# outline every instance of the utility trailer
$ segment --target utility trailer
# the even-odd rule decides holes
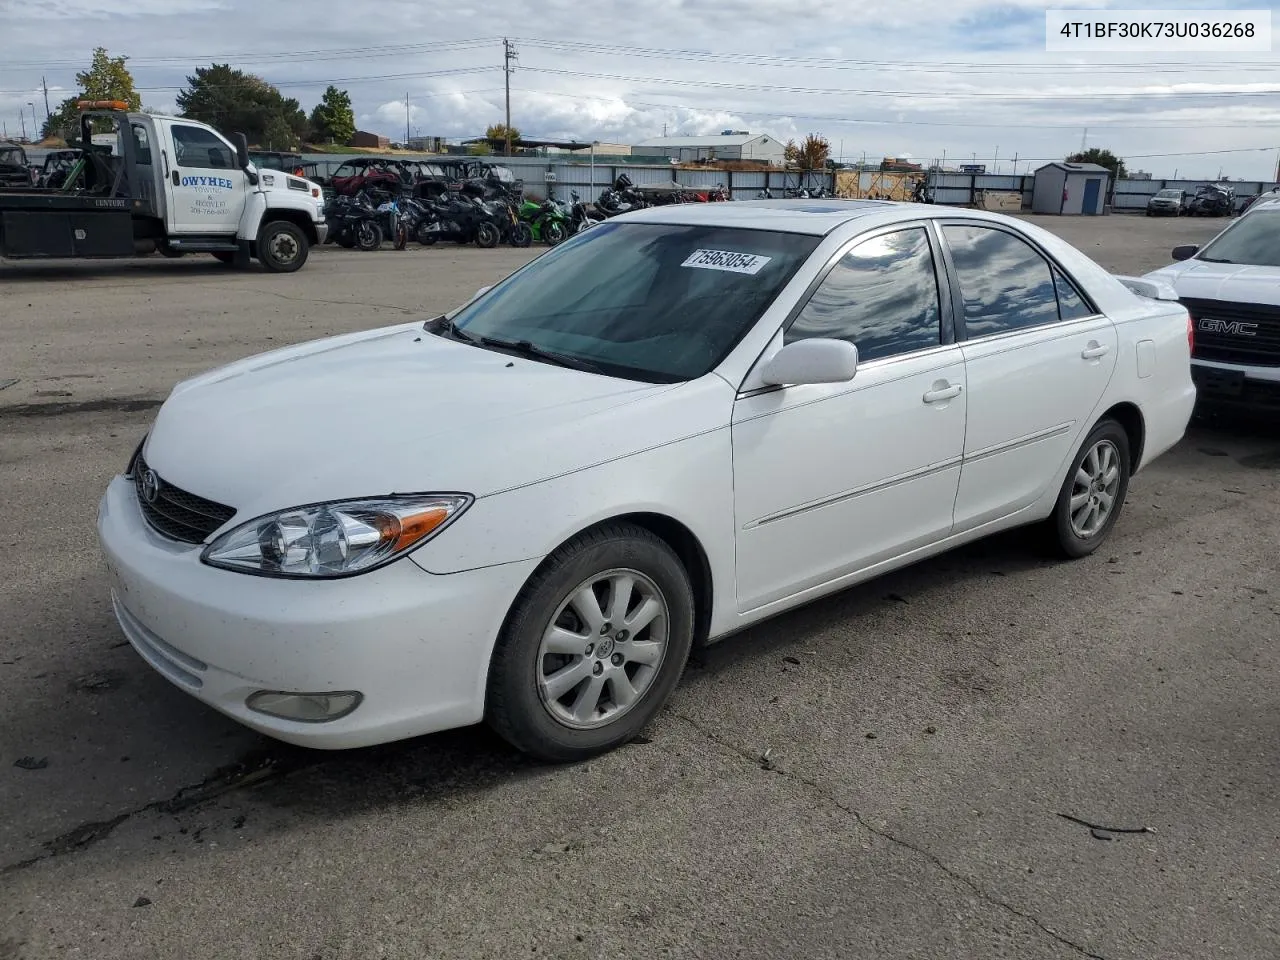
[[[79,156],[59,188],[0,188],[0,257],[13,259],[122,258],[159,253],[171,257],[205,252],[228,264],[245,265],[255,258],[271,272],[293,272],[305,263],[310,247],[323,242],[327,231],[320,185],[281,171],[259,171],[249,158],[247,142],[241,133],[230,142],[211,126],[187,119],[128,112],[126,103],[115,101],[81,101]]]

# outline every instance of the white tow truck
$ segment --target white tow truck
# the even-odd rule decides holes
[[[207,124],[187,119],[131,112],[119,101],[81,101],[79,157],[62,186],[52,189],[0,188],[0,258],[25,259],[133,257],[157,252],[172,257],[205,252],[226,263],[246,266],[254,257],[270,272],[293,272],[305,263],[311,246],[324,242],[326,231],[323,190],[314,182],[279,171],[259,171],[249,159],[246,137],[238,133],[231,142]]]

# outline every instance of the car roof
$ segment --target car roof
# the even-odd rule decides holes
[[[919,209],[918,205],[899,204],[888,201],[825,199],[789,199],[673,204],[647,208],[624,215],[627,221],[699,226],[744,227],[816,235],[824,235],[842,225],[859,218],[883,213],[896,207],[909,206]]]

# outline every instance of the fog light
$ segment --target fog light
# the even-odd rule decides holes
[[[358,707],[364,697],[361,693],[353,691],[330,693],[291,693],[271,691],[258,691],[247,698],[246,703],[249,709],[275,717],[299,722],[316,723],[329,722],[347,716]]]

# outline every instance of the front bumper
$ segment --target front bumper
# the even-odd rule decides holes
[[[1203,360],[1192,360],[1191,372],[1200,400],[1207,405],[1231,406],[1280,411],[1280,367],[1268,367],[1230,364]]]
[[[98,528],[119,625],[138,654],[176,686],[255,730],[290,743],[327,749],[365,746],[475,723],[483,718],[485,684],[492,647],[507,610],[537,562],[532,560],[448,575],[429,574],[407,558],[360,576],[330,581],[279,580],[219,570],[199,562],[200,547],[164,539],[145,524],[131,482],[118,476],[110,484],[99,506]],[[321,723],[279,719],[248,709],[245,698],[259,690],[311,693],[358,691],[364,696],[360,706],[343,718]]]

